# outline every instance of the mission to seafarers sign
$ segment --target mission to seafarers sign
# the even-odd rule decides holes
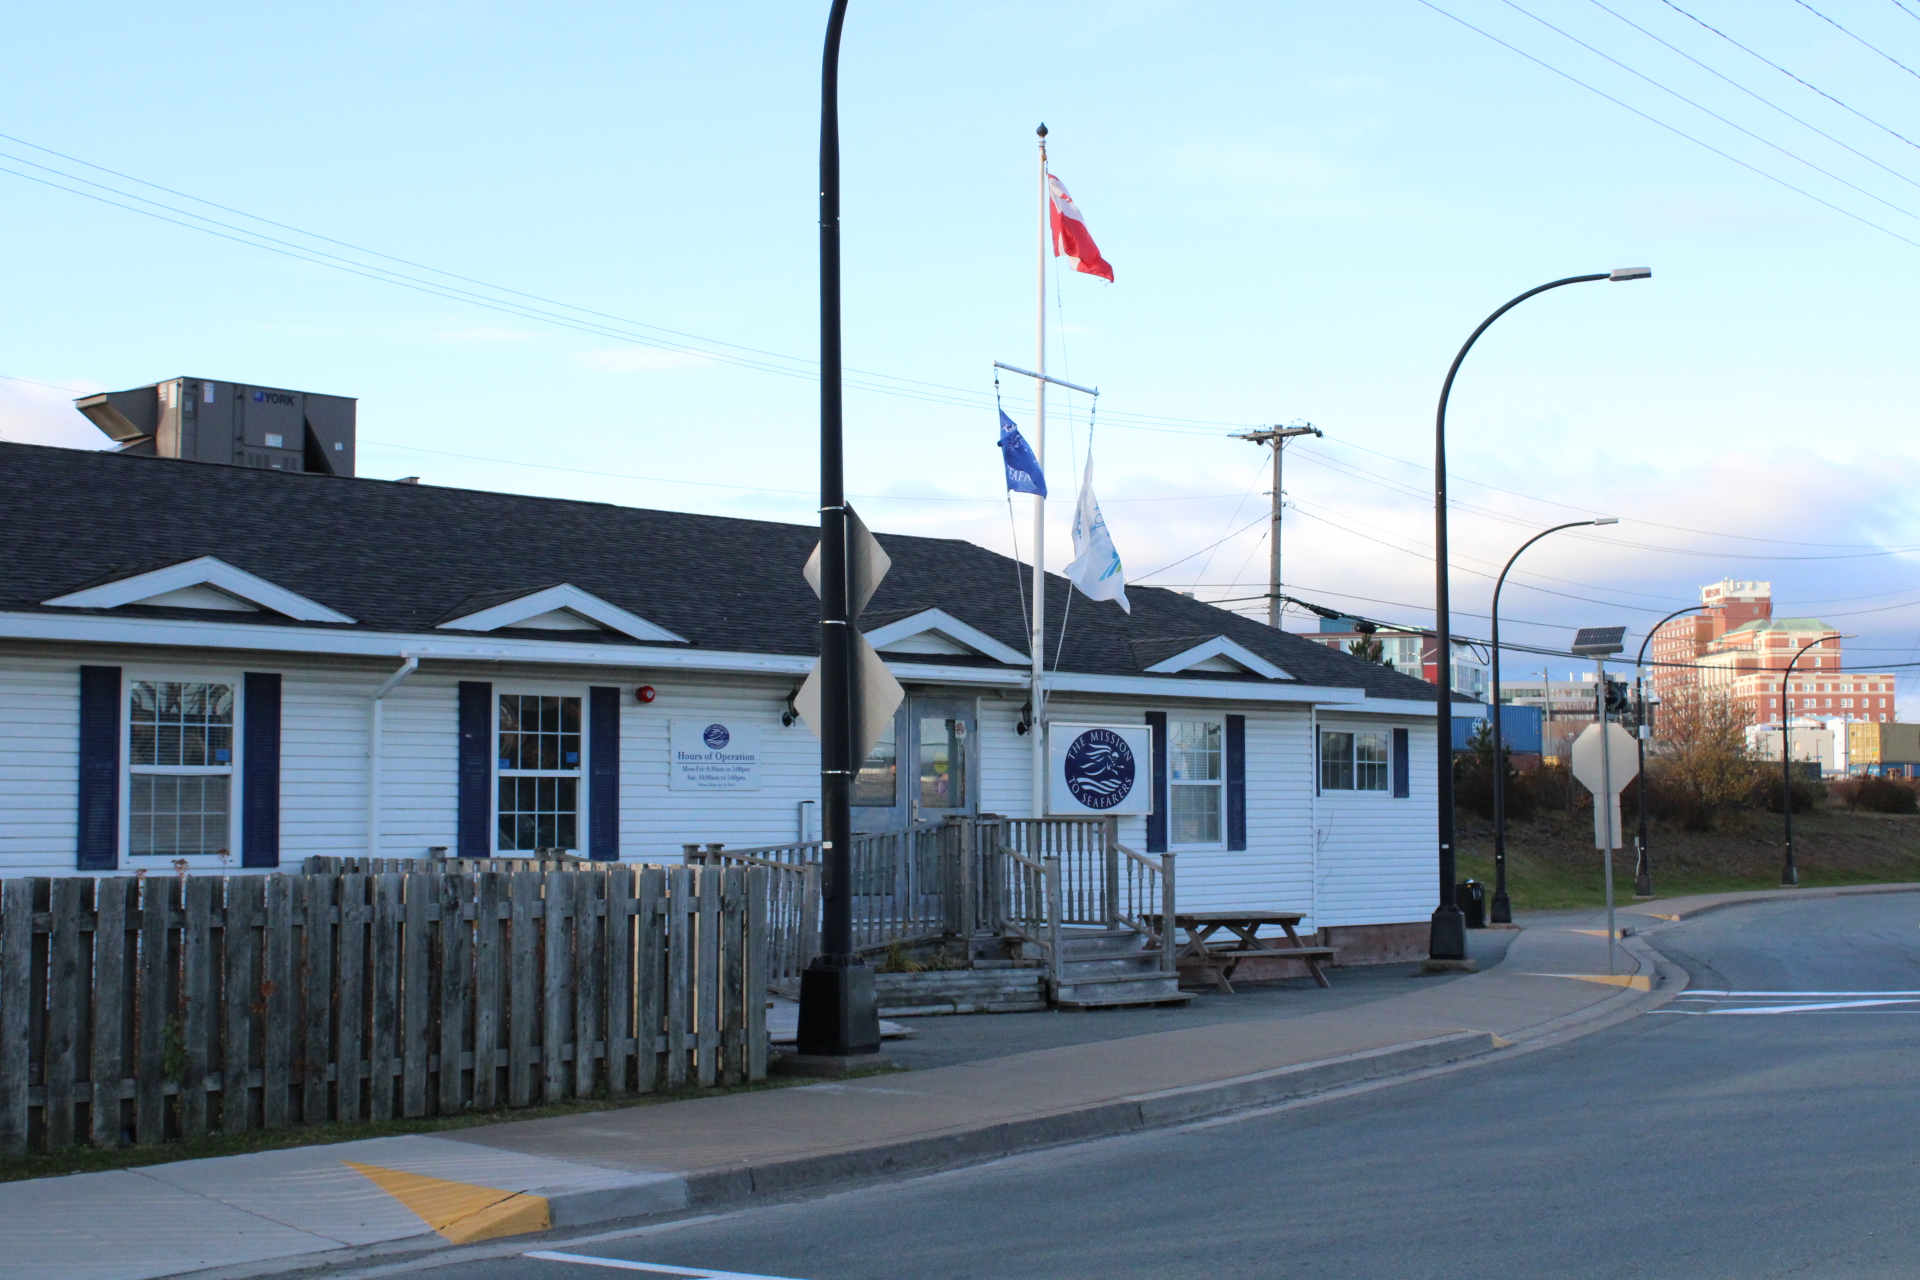
[[[754,790],[760,788],[759,724],[728,719],[675,717],[670,724],[670,787],[677,790]]]
[[[1147,725],[1074,725],[1055,722],[1050,727],[1050,778],[1048,812],[1059,815],[1143,816],[1151,811],[1151,786],[1152,730]]]

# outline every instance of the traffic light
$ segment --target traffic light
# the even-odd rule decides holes
[[[1626,717],[1632,709],[1627,682],[1608,678],[1606,682],[1605,695],[1605,708],[1608,716]]]

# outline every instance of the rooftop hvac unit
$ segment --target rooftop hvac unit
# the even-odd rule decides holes
[[[178,378],[130,390],[104,393],[76,399],[76,408],[122,447],[120,452],[287,471],[353,476],[355,466],[356,399],[204,379]]]

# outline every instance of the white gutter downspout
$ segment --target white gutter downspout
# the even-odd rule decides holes
[[[367,857],[380,857],[380,816],[382,797],[382,764],[383,708],[385,697],[418,668],[420,657],[404,654],[404,664],[383,682],[372,695],[370,734],[367,824]]]

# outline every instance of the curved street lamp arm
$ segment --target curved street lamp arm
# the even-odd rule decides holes
[[[1666,615],[1652,626],[1643,640],[1636,659],[1636,667],[1643,666],[1647,648],[1654,634],[1668,622],[1684,614],[1706,608],[1706,605],[1691,605]]]
[[[1551,527],[1535,535],[1520,546],[1507,561],[1497,579],[1493,595],[1493,624],[1494,630],[1493,643],[1498,646],[1498,614],[1497,609],[1499,597],[1507,575],[1521,554],[1534,544],[1552,533],[1575,527],[1590,526],[1595,522],[1591,519],[1569,522]]]
[[[1504,314],[1529,298],[1566,285],[1604,280],[1645,278],[1648,273],[1638,268],[1614,272],[1587,274],[1550,281],[1518,295],[1494,311],[1473,330],[1448,369],[1436,410],[1434,485],[1435,513],[1435,688],[1439,906],[1434,913],[1430,941],[1430,956],[1442,959],[1465,958],[1464,920],[1454,901],[1454,878],[1456,870],[1451,739],[1452,722],[1451,639],[1445,424],[1450,395],[1461,364],[1480,336]],[[1497,721],[1497,687],[1494,691]]]
[[[1522,302],[1538,294],[1570,284],[1606,280],[1611,278],[1611,273],[1597,273],[1559,279],[1533,288],[1515,297],[1488,316],[1473,332],[1460,349],[1451,365],[1444,383],[1439,403],[1438,421],[1443,426],[1446,408],[1457,373],[1465,357],[1483,333],[1504,314]]]

